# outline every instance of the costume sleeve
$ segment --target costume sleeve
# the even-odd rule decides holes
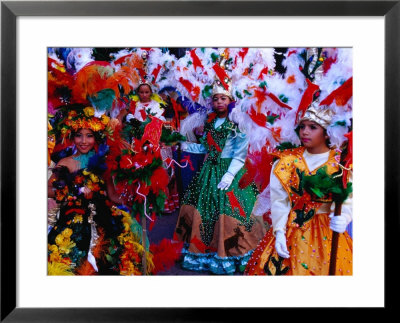
[[[234,158],[231,162],[227,171],[228,172],[234,176],[236,175],[243,166],[244,164],[245,163],[239,160]]]
[[[252,214],[256,216],[261,216],[267,212],[271,207],[270,190],[270,186],[268,185],[257,197],[255,204],[252,211]]]
[[[270,179],[271,208],[271,217],[273,230],[274,234],[277,231],[281,231],[285,232],[289,214],[290,212],[290,201],[287,193],[280,182],[278,178],[274,175],[274,170],[278,162],[276,160],[272,168]]]
[[[247,136],[243,133],[236,133],[234,136],[230,135],[227,140],[225,147],[232,147],[233,152],[232,153],[232,160],[229,167],[227,171],[235,176],[243,166],[247,155],[248,145],[248,141]]]
[[[183,142],[182,145],[182,150],[186,152],[197,154],[203,154],[207,153],[207,150],[202,144],[189,142]]]
[[[249,142],[247,136],[243,133],[236,133],[234,136],[230,135],[227,140],[228,141],[232,140],[233,142],[233,159],[240,161],[244,164],[245,160],[247,156],[248,146]]]
[[[346,200],[342,203],[341,214],[343,216],[346,218],[348,225],[352,220],[352,200],[353,194],[351,193]],[[350,175],[349,182],[352,182],[352,172],[350,172]],[[334,210],[334,206],[333,206],[331,211],[333,212]]]

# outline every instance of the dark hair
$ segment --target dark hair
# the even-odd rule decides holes
[[[150,85],[146,83],[143,83],[141,84],[137,87],[136,92],[138,93],[141,87],[144,86],[148,86],[150,90],[151,93],[153,93],[152,89]]]

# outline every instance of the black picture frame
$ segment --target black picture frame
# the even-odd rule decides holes
[[[1,252],[1,321],[8,322],[84,322],[88,321],[107,322],[154,322],[227,321],[232,322],[238,320],[244,309],[248,315],[249,308],[235,309],[227,308],[179,308],[179,299],[176,308],[80,308],[17,308],[16,275],[17,271],[16,256],[16,196],[17,192],[16,173],[17,156],[16,151],[16,81],[16,58],[17,54],[16,41],[16,19],[20,16],[383,16],[385,20],[385,149],[384,157],[385,173],[384,183],[385,192],[385,311],[393,308],[391,289],[398,287],[398,273],[395,273],[391,261],[397,251],[395,244],[399,233],[399,147],[400,69],[399,59],[400,55],[400,1],[274,1],[263,0],[259,1],[99,1],[94,6],[92,1],[1,1]],[[274,313],[273,309],[251,309],[251,316],[265,315]],[[371,278],[373,275],[373,255],[371,255]],[[285,309],[289,313],[293,314],[293,310]]]

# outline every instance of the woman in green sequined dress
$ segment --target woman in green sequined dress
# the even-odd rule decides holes
[[[231,274],[242,273],[252,252],[266,231],[263,224],[250,215],[258,193],[255,185],[250,185],[243,189],[238,188],[238,184],[245,171],[243,167],[247,153],[248,141],[245,134],[240,132],[236,124],[229,120],[228,115],[233,102],[231,93],[222,87],[220,83],[215,83],[213,87],[213,106],[214,112],[209,115],[204,127],[204,133],[199,144],[182,142],[182,150],[192,153],[206,153],[206,159],[200,171],[194,178],[188,187],[183,200],[174,234],[174,240],[184,241],[187,245],[183,251],[183,260],[182,265],[184,269],[216,274]]]

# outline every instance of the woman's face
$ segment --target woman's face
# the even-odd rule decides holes
[[[74,143],[77,149],[81,154],[85,154],[87,153],[94,147],[95,143],[95,138],[94,134],[91,130],[87,129],[82,129],[78,130],[74,137]]]
[[[213,107],[218,116],[222,117],[226,117],[228,113],[228,106],[231,102],[231,100],[228,96],[221,94],[217,94],[213,96]]]
[[[141,103],[150,102],[151,100],[151,95],[152,93],[150,87],[147,85],[141,85],[138,90],[138,95]]]
[[[315,153],[321,152],[327,148],[326,139],[327,141],[328,137],[325,133],[324,128],[312,121],[303,120],[299,126],[299,136],[303,146],[311,150],[315,151]]]

